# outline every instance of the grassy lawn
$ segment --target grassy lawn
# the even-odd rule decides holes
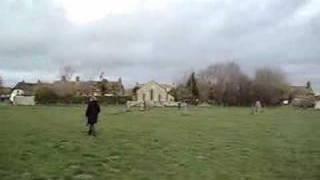
[[[299,180],[320,180],[320,112],[309,110],[304,111],[285,108],[267,109],[264,113],[257,115],[250,115],[250,108],[193,108],[186,113],[180,112],[175,109],[154,109],[148,112],[133,112],[123,113],[121,107],[103,107],[96,138],[87,136],[84,120],[84,107],[77,106],[69,107],[47,107],[43,106],[29,107],[14,107],[1,105],[0,110],[0,180],[57,179],[136,179],[140,180],[173,179],[191,179],[244,180],[259,179],[272,180],[276,179]]]

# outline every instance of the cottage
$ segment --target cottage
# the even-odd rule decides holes
[[[33,83],[28,83],[23,81],[18,83],[13,89],[11,96],[21,95],[28,96],[34,96],[38,88],[45,87],[49,87],[54,89],[60,95],[68,94],[72,94],[76,96],[88,96],[92,95],[97,96],[120,96],[124,95],[125,91],[121,78],[118,79],[118,81],[111,81],[104,79],[100,81],[80,81],[80,77],[77,76],[75,81],[69,81],[62,75],[61,80],[55,81],[52,83],[44,83],[40,81]]]
[[[291,86],[290,91],[290,97],[292,105],[298,107],[303,107],[305,108],[310,107],[314,107],[315,103],[315,95],[311,86],[311,82],[307,82],[306,86]]]

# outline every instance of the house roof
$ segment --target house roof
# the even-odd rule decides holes
[[[0,87],[0,92],[3,94],[10,94],[11,90],[11,88],[7,87]]]
[[[174,89],[176,87],[174,85],[168,84],[160,84],[161,86],[168,90]]]
[[[291,86],[289,87],[293,90],[305,90],[308,89],[304,86]]]
[[[122,88],[123,86],[121,82],[115,81],[110,81],[106,83],[108,84],[106,85],[108,85],[114,88]]]
[[[23,81],[18,83],[17,83],[12,90],[18,89],[23,90],[26,95],[30,95],[33,94],[36,88],[40,86],[37,86],[40,84],[36,83],[27,83]]]
[[[69,85],[73,87],[78,91],[87,91],[88,89],[89,88],[95,91],[99,91],[98,85],[102,82],[107,88],[109,90],[113,92],[111,93],[117,93],[122,94],[124,90],[124,87],[120,78],[119,81],[110,81],[106,80],[100,81],[65,81],[61,80],[55,81],[52,83],[44,83],[39,81],[36,83],[28,83],[23,81],[16,84],[13,89],[19,89],[24,90],[26,94],[30,94],[34,93],[37,88],[47,86],[53,87],[57,87],[60,85]]]
[[[38,84],[32,83],[27,83],[23,81],[18,83],[17,83],[15,87],[12,89],[18,89],[27,90],[31,90]]]
[[[291,89],[291,93],[298,95],[301,95],[314,94],[313,90],[311,89],[313,88],[308,88],[305,86],[292,86],[290,87]]]
[[[153,83],[166,90],[167,92],[175,88],[174,85],[166,84],[161,84],[153,80],[151,81],[150,81],[144,84],[139,84],[137,83],[135,87],[134,86],[133,91],[137,91],[138,90],[144,86],[148,84]]]

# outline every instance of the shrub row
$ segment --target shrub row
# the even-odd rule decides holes
[[[36,95],[36,102],[39,104],[84,104],[88,102],[89,98],[90,97],[71,96],[61,97],[57,96],[53,98],[54,97],[47,98],[49,99],[43,98],[38,98]],[[128,96],[106,96],[104,97],[97,97],[98,102],[102,104],[126,104],[126,102],[131,100],[132,98]]]
[[[35,94],[35,99],[38,104],[84,104],[88,102],[89,98],[90,97],[78,96],[69,95],[65,96],[61,96],[57,95],[54,91],[48,88],[40,88]],[[132,96],[101,96],[97,98],[100,104],[124,104],[128,101],[132,100]]]

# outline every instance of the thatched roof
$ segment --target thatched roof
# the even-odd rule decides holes
[[[8,87],[0,87],[0,94],[7,95],[11,93],[12,89]]]
[[[22,90],[23,90],[26,95],[32,95],[34,92],[37,86],[37,84],[35,83],[27,83],[23,81],[18,83],[17,82],[16,86],[14,86],[13,90],[17,89]]]
[[[308,88],[305,86],[291,86],[290,89],[291,94],[293,94],[295,96],[301,96],[310,95],[314,95],[314,93],[312,89],[313,88]]]
[[[124,86],[123,86],[121,78],[117,81],[110,81],[103,79],[105,80],[99,81],[79,81],[81,80],[75,81],[70,81],[62,80],[56,81],[52,83],[44,83],[39,81],[36,83],[28,83],[23,81],[18,83],[17,84],[13,89],[19,89],[23,90],[26,95],[30,95],[34,94],[37,89],[41,87],[52,87],[54,88],[62,86],[62,87],[66,86],[71,87],[77,92],[74,93],[83,94],[87,94],[90,92],[95,92],[100,93],[100,86],[102,82],[106,89],[106,93],[117,95],[123,95],[124,93]]]

